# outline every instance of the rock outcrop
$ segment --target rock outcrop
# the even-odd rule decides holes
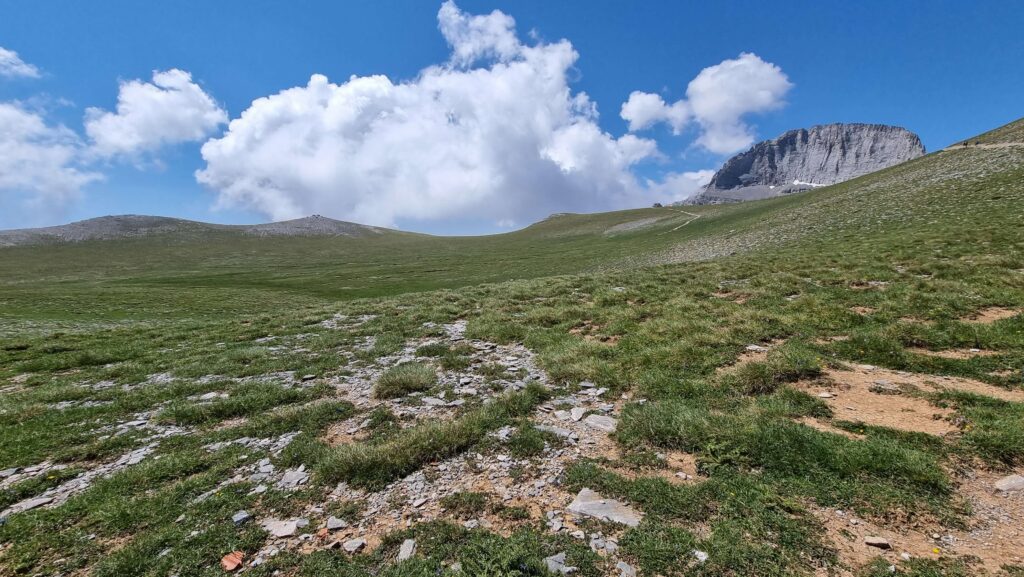
[[[703,192],[692,200],[690,204],[706,204],[760,199],[838,183],[922,156],[925,150],[918,136],[904,128],[872,124],[829,124],[788,131],[775,139],[761,142],[750,149],[729,159],[714,176]]]

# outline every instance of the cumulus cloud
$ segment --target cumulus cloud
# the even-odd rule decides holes
[[[482,58],[491,57],[506,61],[516,57],[519,53],[521,47],[515,31],[515,22],[513,18],[497,10],[488,15],[469,15],[461,11],[453,1],[446,1],[438,12],[439,29],[452,47],[451,63],[460,66],[468,66]]]
[[[0,107],[0,199],[4,199],[4,204],[15,198],[25,201],[34,212],[59,213],[68,203],[77,199],[83,186],[101,178],[100,174],[81,168],[79,162],[82,144],[78,136],[64,126],[47,124],[42,116],[15,103],[1,102]]]
[[[680,133],[691,119],[691,111],[688,103],[684,99],[668,106],[660,95],[635,91],[630,94],[628,101],[622,105],[620,116],[629,122],[629,131],[635,131],[642,130],[660,122],[667,122],[676,134]]]
[[[13,78],[17,77],[32,78],[38,78],[40,75],[38,68],[31,64],[24,62],[15,51],[0,47],[0,77],[6,77]]]
[[[695,143],[714,153],[725,154],[736,152],[752,145],[755,137],[753,130],[744,120],[747,115],[769,111],[781,107],[792,85],[783,71],[777,66],[751,53],[743,53],[738,57],[704,69],[688,84],[686,98],[669,105],[659,95],[634,91],[621,109],[621,117],[628,121],[631,132],[641,130],[660,122],[667,122],[676,134],[680,133],[691,120],[700,126],[700,135]]]
[[[258,99],[230,124],[224,136],[210,140],[201,147],[206,167],[195,174],[200,182],[217,192],[219,206],[255,209],[277,220],[318,213],[380,225],[436,220],[486,220],[504,226],[526,223],[554,212],[569,210],[602,210],[647,204],[669,194],[640,182],[630,169],[643,160],[658,157],[654,141],[628,134],[617,138],[600,129],[596,107],[585,93],[572,91],[568,81],[578,56],[569,41],[528,45],[517,39],[514,19],[498,11],[482,17],[466,14],[450,1],[443,4],[438,14],[439,29],[452,49],[449,62],[422,70],[414,80],[397,83],[384,76],[353,77],[335,84],[322,75],[313,75],[307,84]]]
[[[85,130],[92,142],[91,153],[101,157],[134,157],[153,153],[164,146],[185,142],[196,142],[205,139],[229,119],[227,114],[191,77],[190,73],[177,69],[154,71],[151,82],[133,80],[120,83],[116,113],[97,108],[87,108],[85,118]]]
[[[666,175],[659,181],[648,180],[646,184],[651,191],[659,198],[659,202],[668,203],[685,200],[702,190],[710,181],[715,172],[714,170],[706,169],[697,171],[673,172]]]
[[[85,128],[90,142],[85,141],[76,132],[62,125],[48,123],[44,113],[21,101],[0,102],[0,208],[9,221],[16,211],[28,217],[55,218],[81,199],[83,187],[104,177],[95,168],[99,161],[113,157],[135,158],[143,154],[151,154],[164,145],[205,139],[219,126],[227,121],[227,114],[183,71],[154,72],[152,83],[134,81],[121,83],[116,114],[91,107],[86,111]],[[11,60],[6,51],[0,50],[0,67]]]

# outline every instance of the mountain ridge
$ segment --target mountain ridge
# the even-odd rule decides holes
[[[385,228],[337,220],[319,215],[313,215],[297,219],[250,225],[235,225],[217,224],[170,217],[126,214],[104,216],[48,227],[0,230],[0,247],[18,246],[53,243],[70,243],[97,240],[111,240],[185,233],[197,234],[215,232],[232,233],[263,237],[298,236],[341,236],[357,238],[385,234],[412,234]]]
[[[902,127],[879,124],[851,123],[832,123],[790,130],[775,138],[757,143],[748,150],[732,157],[717,171],[703,191],[685,204],[711,204],[768,198],[834,184],[881,170],[924,155],[925,149],[917,135]]]

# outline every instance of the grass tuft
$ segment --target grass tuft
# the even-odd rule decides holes
[[[398,398],[414,392],[420,392],[428,390],[437,383],[437,375],[435,369],[428,364],[413,362],[408,362],[393,367],[384,372],[378,380],[374,387],[373,394],[377,399],[385,399]]]

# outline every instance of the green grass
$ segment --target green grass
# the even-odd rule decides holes
[[[0,469],[52,461],[71,467],[59,476],[22,482],[0,492],[5,504],[36,495],[73,473],[112,460],[150,441],[145,430],[113,435],[118,425],[145,415],[155,427],[179,427],[188,433],[159,439],[156,455],[97,483],[59,507],[12,515],[0,528],[0,574],[220,575],[219,556],[236,548],[254,555],[266,538],[254,525],[234,527],[229,516],[242,507],[259,516],[303,514],[339,482],[374,490],[444,459],[509,454],[526,462],[515,475],[529,483],[558,441],[530,426],[535,406],[588,380],[610,389],[609,400],[626,393],[616,439],[635,478],[624,478],[598,462],[577,462],[559,481],[568,492],[587,486],[645,511],[645,522],[621,534],[622,555],[646,575],[812,575],[817,567],[835,567],[836,558],[809,506],[844,508],[884,525],[894,510],[926,526],[962,524],[966,518],[946,471],[966,461],[1004,470],[1024,464],[1023,405],[967,394],[929,395],[930,402],[951,408],[962,429],[946,439],[834,420],[826,404],[791,385],[833,367],[862,363],[927,374],[960,376],[1019,391],[1024,363],[1024,315],[980,326],[958,320],[988,306],[1024,310],[1024,243],[1016,207],[1024,205],[1024,149],[963,149],[935,154],[839,185],[762,202],[688,208],[702,217],[677,230],[689,217],[664,208],[557,217],[515,233],[475,238],[416,237],[259,239],[226,235],[172,242],[165,238],[0,249]],[[535,384],[487,403],[470,400],[445,421],[420,420],[341,399],[348,380],[412,342],[444,338],[439,325],[465,319],[468,338],[526,345],[550,377],[551,392]],[[380,550],[352,557],[337,551],[285,552],[249,574],[437,575],[457,561],[472,575],[543,575],[542,558],[565,550],[582,575],[604,575],[612,570],[582,542],[550,532],[518,508],[495,509],[517,525],[509,537],[442,522],[418,523],[387,536]],[[418,348],[416,361],[385,372],[375,394],[389,398],[434,388],[442,371],[474,371],[496,387],[525,377],[496,363],[476,365],[471,348],[446,343]],[[267,457],[279,467],[306,465],[315,475],[307,490],[253,495],[250,481],[226,486],[201,503],[192,502],[249,463]],[[675,449],[697,457],[700,481],[679,486],[649,475]],[[898,563],[897,575],[976,575],[965,559]],[[282,455],[233,445],[213,454],[202,447],[217,442],[272,438],[299,433]],[[997,354],[960,361],[914,354],[909,346],[937,350],[978,347]],[[325,432],[336,425],[365,422],[364,438],[329,447]],[[748,345],[781,342],[760,362],[729,368]],[[809,415],[864,436],[854,440],[798,424]],[[392,561],[402,538],[417,538],[417,558],[397,566]],[[363,503],[345,500],[325,509],[356,522]],[[663,220],[627,233],[607,233],[618,224],[656,217]],[[517,427],[509,439],[498,443],[489,434],[504,425]],[[587,340],[580,327],[618,342]],[[703,565],[692,562],[693,548],[710,554]],[[206,403],[195,400],[211,391],[229,395]]]
[[[397,365],[385,371],[378,380],[374,388],[374,396],[381,399],[398,398],[414,392],[426,391],[435,385],[437,381],[437,375],[435,369],[427,364],[410,362]]]
[[[424,464],[458,454],[480,442],[487,433],[507,423],[512,419],[527,415],[534,406],[545,398],[546,392],[537,385],[530,385],[523,392],[506,394],[494,402],[452,421],[444,422],[429,422],[403,431],[379,443],[346,445],[336,448],[322,448],[314,466],[324,483],[347,482],[356,486],[379,488],[417,469]]]

